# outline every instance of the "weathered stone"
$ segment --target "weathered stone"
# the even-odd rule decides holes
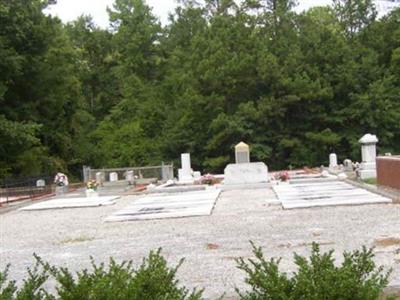
[[[40,179],[36,181],[36,187],[44,187],[45,185],[45,180],[41,179]]]
[[[235,158],[236,164],[243,163],[250,163],[250,155],[249,146],[243,142],[241,142],[235,146]]]
[[[375,164],[376,156],[376,143],[379,141],[375,135],[365,134],[359,141],[360,145],[361,143],[362,162],[359,169],[359,175],[361,179],[376,178],[376,162]]]
[[[114,172],[111,172],[109,175],[109,181],[112,182],[118,181],[118,173]]]
[[[257,162],[253,163],[228,164],[224,171],[225,176],[224,183],[225,185],[234,184],[245,184],[262,183],[266,183],[269,181],[268,174],[268,167],[262,162]]]
[[[329,169],[334,169],[338,167],[337,160],[337,155],[335,153],[331,153],[329,156]]]
[[[194,179],[193,179],[191,166],[190,153],[182,153],[181,156],[181,169],[178,170],[178,177],[179,183],[190,184],[194,182]]]

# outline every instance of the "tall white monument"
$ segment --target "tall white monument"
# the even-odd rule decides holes
[[[376,145],[378,141],[377,136],[368,133],[362,137],[359,141],[361,145],[362,162],[360,166],[359,173],[361,179],[376,178]]]
[[[338,167],[337,160],[337,155],[335,153],[331,153],[329,156],[329,169],[333,169],[332,170],[337,168]]]
[[[181,169],[178,169],[178,175],[179,183],[189,184],[193,184],[194,180],[193,176],[193,172],[191,166],[190,153],[182,153],[181,156]]]

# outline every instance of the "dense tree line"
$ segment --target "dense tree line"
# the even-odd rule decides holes
[[[294,0],[245,0],[240,3],[232,0],[207,0],[202,4],[189,0],[182,1],[164,27],[143,0],[116,0],[109,13],[111,27],[107,30],[97,27],[89,17],[83,16],[69,24],[62,24],[60,20],[42,12],[50,1],[40,0],[1,0],[0,5],[0,177],[46,173],[63,170],[76,175],[83,164],[99,167],[148,165],[178,159],[181,152],[191,152],[194,166],[203,170],[220,171],[232,159],[233,147],[240,139],[250,144],[252,160],[265,161],[272,169],[325,164],[330,151],[334,151],[342,158],[359,159],[358,139],[365,133],[370,132],[379,135],[379,152],[400,152],[400,8],[377,20],[372,0],[334,0],[332,7],[316,7],[301,13],[294,12]]]

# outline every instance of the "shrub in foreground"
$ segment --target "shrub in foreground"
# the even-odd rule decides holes
[[[117,300],[121,299],[138,300],[195,300],[202,299],[202,291],[190,291],[184,287],[179,287],[176,277],[176,273],[183,260],[175,267],[170,268],[162,255],[160,249],[157,251],[152,251],[149,255],[142,263],[138,269],[134,269],[131,262],[124,262],[120,264],[111,259],[107,269],[104,264],[97,265],[92,261],[92,271],[86,269],[73,275],[67,268],[59,268],[49,265],[36,256],[37,262],[33,270],[28,270],[28,277],[24,282],[20,289],[16,288],[15,282],[7,280],[8,267],[3,273],[0,273],[0,299],[9,300],[13,299],[20,300],[43,299],[82,300],[88,299],[99,300],[113,299]],[[57,284],[57,296],[53,295],[44,289],[43,285],[50,276],[55,277]]]
[[[173,268],[168,267],[167,262],[159,250],[151,252],[137,269],[132,266],[132,262],[123,262],[119,265],[111,258],[107,267],[103,264],[96,265],[92,258],[92,267],[90,271],[86,269],[73,274],[66,268],[52,266],[35,256],[36,264],[33,269],[28,269],[28,276],[18,289],[14,281],[7,280],[8,266],[4,272],[0,272],[0,300],[37,300],[41,299],[50,300],[104,300],[108,299],[123,300],[197,300],[202,299],[202,291],[190,291],[184,287],[179,287],[179,283],[176,277],[176,272],[183,261]],[[245,300],[377,300],[388,283],[389,271],[385,272],[382,267],[377,267],[374,262],[372,250],[364,247],[360,250],[343,254],[343,263],[336,267],[332,251],[321,253],[318,245],[313,243],[311,255],[308,259],[299,255],[295,254],[295,263],[298,267],[296,272],[289,276],[279,270],[280,259],[265,259],[261,248],[252,244],[255,258],[246,260],[242,259],[237,259],[238,267],[247,274],[246,282],[251,287],[245,291],[237,290],[239,298]],[[56,280],[56,290],[54,294],[45,289],[44,285],[50,277]]]
[[[250,286],[249,290],[243,292],[237,289],[240,299],[245,300],[291,300],[379,300],[383,289],[387,286],[390,271],[385,272],[382,267],[377,267],[374,262],[372,249],[363,248],[353,252],[344,252],[341,266],[335,266],[333,255],[333,251],[321,254],[319,246],[313,243],[311,255],[309,259],[296,254],[293,256],[298,269],[291,277],[279,270],[280,259],[273,259],[267,260],[264,256],[261,248],[252,244],[255,259],[237,259],[238,267],[246,273],[246,283]],[[385,299],[395,299],[389,297]]]

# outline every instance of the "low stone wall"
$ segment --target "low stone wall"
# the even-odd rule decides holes
[[[400,156],[381,156],[376,158],[377,177],[377,181],[378,185],[386,186],[391,188],[400,189]]]

